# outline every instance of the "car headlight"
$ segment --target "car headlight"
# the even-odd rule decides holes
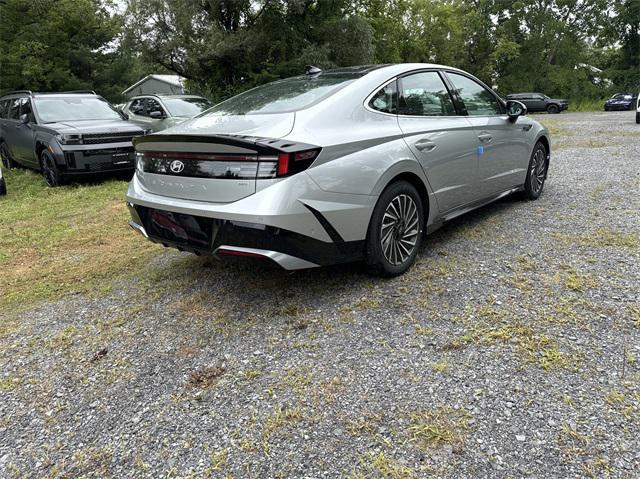
[[[69,134],[60,134],[56,136],[57,139],[59,143],[67,145],[68,144],[82,144],[82,134],[71,133]]]

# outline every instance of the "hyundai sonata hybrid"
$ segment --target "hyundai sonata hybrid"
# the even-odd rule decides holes
[[[526,115],[526,106],[516,101],[504,101],[482,82],[462,70],[434,64],[401,64],[352,67],[326,71],[307,66],[306,74],[266,84],[230,98],[180,125],[135,140],[136,172],[128,188],[127,201],[132,217],[130,226],[152,241],[198,254],[258,258],[291,270],[362,260],[375,275],[392,276],[403,273],[413,264],[425,233],[431,233],[448,220],[517,191],[532,201],[542,193],[551,156],[548,130]]]

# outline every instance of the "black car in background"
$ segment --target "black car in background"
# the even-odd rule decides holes
[[[629,93],[616,93],[604,103],[604,111],[615,111],[632,110],[635,108],[637,100],[638,99],[637,94]]]
[[[54,93],[36,93],[25,90],[7,93],[0,98],[0,156],[5,167],[10,168],[17,163],[42,172],[48,186],[59,186],[75,175],[134,171],[134,154],[132,139],[145,133],[140,127],[128,121],[103,98],[91,91]]]
[[[562,99],[553,99],[541,93],[518,93],[516,94],[511,94],[506,96],[506,99],[518,101],[526,105],[529,112],[541,112],[545,111],[551,114],[555,114],[567,109],[569,104],[568,100]]]

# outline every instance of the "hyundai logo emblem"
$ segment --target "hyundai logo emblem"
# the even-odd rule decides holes
[[[185,165],[182,161],[178,160],[175,160],[170,163],[170,170],[174,173],[181,173],[184,169]]]

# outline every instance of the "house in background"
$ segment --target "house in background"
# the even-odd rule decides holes
[[[138,95],[155,94],[185,94],[184,80],[185,79],[177,75],[157,74],[152,74],[145,77],[122,92],[128,99]]]

